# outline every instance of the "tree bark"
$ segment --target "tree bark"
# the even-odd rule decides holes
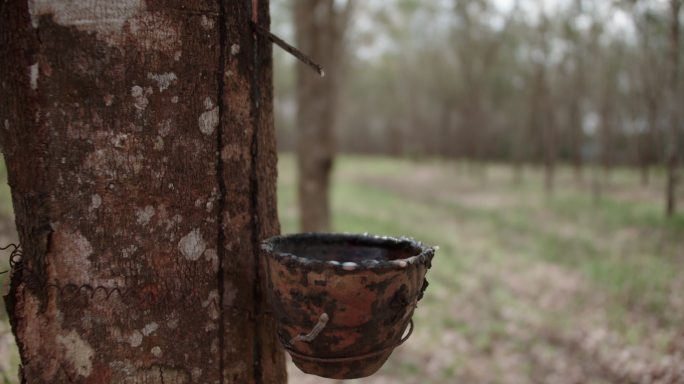
[[[650,168],[654,160],[654,149],[656,146],[656,140],[658,108],[658,104],[655,98],[649,97],[647,100],[647,122],[646,131],[640,135],[639,142],[639,150],[641,174],[641,182],[643,186],[649,185],[650,175]]]
[[[614,156],[613,152],[614,142],[615,121],[614,94],[614,85],[611,80],[607,79],[605,84],[601,103],[600,119],[601,123],[600,129],[601,151],[601,163],[603,168],[604,178],[605,183],[609,183],[610,175],[614,164]]]
[[[279,231],[275,201],[276,158],[272,111],[272,68],[270,44],[254,36],[249,23],[253,9],[261,25],[269,24],[268,1],[175,2],[34,0],[0,2],[0,137],[6,161],[23,257],[14,269],[6,301],[22,362],[22,383],[285,383],[283,351],[276,341],[274,322],[266,313],[258,241]]]
[[[585,50],[584,42],[579,38],[576,35],[573,40],[575,45],[574,61],[575,65],[572,78],[573,82],[570,94],[571,99],[570,102],[569,114],[571,154],[575,180],[580,185],[583,181],[583,165],[582,151],[584,139],[583,124],[583,118],[584,114],[583,101],[586,96],[586,79]],[[573,17],[577,17],[583,13],[584,5],[583,0],[576,0],[574,7]]]
[[[556,131],[552,97],[546,68],[542,64],[539,67],[539,77],[540,97],[538,106],[541,112],[540,121],[543,147],[544,165],[544,178],[545,192],[547,196],[551,196],[554,190],[556,154]]]
[[[574,178],[577,183],[582,183],[583,179],[583,161],[582,157],[583,135],[582,120],[583,114],[582,101],[585,94],[584,79],[585,73],[584,62],[580,52],[575,59],[576,66],[574,72],[572,89],[570,93],[569,120],[570,140],[572,163],[574,171]]]
[[[297,66],[297,122],[298,140],[297,147],[298,169],[298,192],[300,212],[300,227],[302,231],[328,231],[330,227],[330,214],[329,187],[335,152],[335,124],[343,45],[343,37],[351,8],[351,0],[346,1],[344,9],[338,9],[334,0],[301,0],[294,3],[294,9],[296,29],[296,41],[300,49],[319,61],[326,70],[326,76],[322,78],[317,76],[308,68],[301,65]]]
[[[671,9],[670,44],[670,51],[671,56],[670,61],[670,85],[668,103],[670,111],[670,136],[666,165],[667,170],[666,185],[666,216],[670,217],[674,215],[676,211],[676,201],[677,173],[679,162],[679,140],[680,136],[679,127],[680,110],[681,104],[679,86],[679,54],[680,26],[679,15],[682,4],[680,0],[670,0]]]

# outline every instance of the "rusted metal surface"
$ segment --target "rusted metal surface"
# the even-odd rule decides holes
[[[278,324],[278,336],[298,367],[304,372],[329,378],[346,379],[365,377],[375,373],[386,361],[395,347],[403,341],[402,337],[407,330],[414,310],[428,284],[424,276],[431,265],[435,250],[412,240],[364,235],[310,233],[274,237],[262,243],[266,261],[271,305]]]

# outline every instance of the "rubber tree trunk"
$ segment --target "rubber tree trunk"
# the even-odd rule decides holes
[[[540,65],[540,72],[539,76],[541,95],[539,108],[541,113],[539,117],[541,121],[544,164],[544,177],[545,193],[549,196],[553,195],[555,182],[555,173],[557,152],[556,123],[554,113],[554,105],[553,96],[549,82],[550,80],[545,67]]]
[[[584,60],[579,53],[575,61],[577,67],[573,76],[573,85],[570,93],[569,118],[569,129],[571,157],[572,165],[574,172],[575,183],[581,184],[583,180],[583,165],[582,152],[583,140],[582,117],[584,114],[582,102],[586,92],[584,84],[585,71]]]
[[[613,104],[614,100],[613,88],[614,84],[604,84],[605,89],[601,106],[600,117],[601,124],[600,129],[601,151],[601,162],[604,174],[603,181],[607,184],[609,184],[611,172],[613,168],[614,158],[613,152],[614,148],[615,125],[616,119],[614,106]]]
[[[585,52],[584,41],[575,37],[574,41],[575,47],[574,65],[575,64],[570,94],[569,119],[570,140],[572,164],[574,171],[575,182],[580,184],[584,181],[582,149],[584,142],[584,136],[582,124],[584,114],[583,101],[586,96],[587,90],[587,66],[584,56]],[[573,15],[576,17],[582,14],[584,8],[584,4],[583,0],[576,0],[575,2]]]
[[[583,181],[582,140],[583,136],[582,127],[580,101],[577,96],[573,96],[570,107],[569,125],[570,135],[570,141],[572,161],[575,182],[579,184]]]
[[[272,66],[270,45],[253,36],[249,21],[252,17],[252,1],[179,2],[34,0],[0,2],[0,136],[7,165],[23,258],[13,272],[7,305],[21,357],[23,383],[285,383],[284,357],[275,336],[273,319],[266,315],[258,250],[259,239],[278,233],[275,192],[276,158],[272,117]],[[268,0],[258,0],[256,14],[261,25],[269,25]]]
[[[330,227],[330,213],[329,190],[331,174],[335,153],[335,125],[344,33],[348,20],[352,0],[347,1],[341,11],[335,0],[299,0],[293,3],[296,28],[296,40],[298,47],[323,65],[326,71],[325,77],[320,77],[303,65],[297,65],[297,130],[298,196],[300,216],[300,227],[302,231],[328,231]]]
[[[667,150],[666,169],[667,167],[666,186],[666,216],[670,217],[674,215],[676,211],[676,200],[677,174],[680,158],[679,149],[679,143],[681,135],[680,130],[680,110],[681,104],[679,84],[679,65],[680,49],[679,45],[680,37],[680,11],[682,4],[681,0],[670,0],[671,15],[670,36],[670,78],[669,99],[668,103],[670,112],[670,142]]]
[[[654,149],[656,146],[657,121],[658,115],[658,104],[656,98],[650,98],[646,101],[647,107],[647,124],[646,131],[639,138],[639,148],[641,175],[641,182],[643,186],[647,186],[649,184],[650,176],[650,168],[654,160]]]

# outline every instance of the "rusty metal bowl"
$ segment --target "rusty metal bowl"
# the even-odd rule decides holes
[[[262,243],[268,276],[269,299],[278,324],[278,336],[297,367],[306,373],[334,379],[349,379],[365,377],[373,374],[382,366],[395,348],[408,338],[412,329],[411,316],[427,285],[426,273],[430,266],[435,250],[411,239],[367,235],[306,233],[269,238]]]

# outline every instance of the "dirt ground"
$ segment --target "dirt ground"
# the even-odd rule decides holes
[[[649,257],[667,259],[667,268],[681,268],[684,255],[684,232],[681,227],[654,228],[650,222],[623,220],[601,212],[589,219],[569,214],[549,200],[576,199],[575,195],[590,194],[567,176],[558,181],[558,197],[545,197],[538,173],[528,176],[524,186],[511,186],[510,173],[495,166],[485,178],[453,169],[452,165],[403,163],[363,169],[352,160],[338,164],[335,182],[345,190],[335,194],[336,231],[376,226],[376,231],[403,232],[441,245],[433,270],[428,274],[431,284],[415,315],[416,331],[408,342],[396,350],[385,367],[374,376],[346,383],[390,384],[401,383],[552,383],[560,384],[601,383],[684,383],[684,305],[681,273],[666,281],[662,290],[649,287],[661,278],[658,270],[648,273],[643,284],[629,283],[636,278],[620,265],[643,264],[645,272],[651,270]],[[624,192],[632,181],[617,175],[613,185],[605,188],[603,198],[616,204],[632,204],[637,197],[640,203],[653,201],[655,211],[659,209],[656,191],[634,184],[635,193]],[[342,382],[305,375],[290,365],[290,383],[307,384]],[[587,216],[602,208],[589,201],[570,208]],[[601,283],[601,277],[621,273],[615,282]],[[570,258],[581,252],[576,261],[557,260],[544,253],[557,253],[556,258]],[[563,249],[539,245],[548,242],[552,239]],[[585,243],[586,251],[564,251]],[[285,179],[292,176],[286,167],[280,176]],[[592,268],[604,268],[608,272],[592,274]],[[642,288],[649,293],[642,296],[631,292]],[[659,305],[644,304],[654,299]]]
[[[415,331],[409,340],[395,351],[385,366],[370,378],[345,381],[329,380],[304,374],[289,363],[290,384],[354,383],[359,384],[543,383],[562,384],[604,383],[684,384],[684,216],[663,220],[660,200],[662,183],[656,179],[648,186],[640,186],[636,172],[620,171],[603,187],[600,199],[595,201],[588,180],[577,184],[569,171],[560,171],[553,195],[545,195],[540,172],[531,170],[518,185],[512,181],[510,168],[492,165],[484,175],[451,163],[343,157],[336,164],[333,194],[334,230],[411,236],[440,248],[428,277],[430,285],[415,314]],[[280,160],[279,207],[283,232],[297,232],[294,160],[289,155]],[[5,320],[0,325],[0,382],[14,383],[16,375],[16,347]],[[0,234],[3,244],[13,239],[10,220],[2,220]]]

